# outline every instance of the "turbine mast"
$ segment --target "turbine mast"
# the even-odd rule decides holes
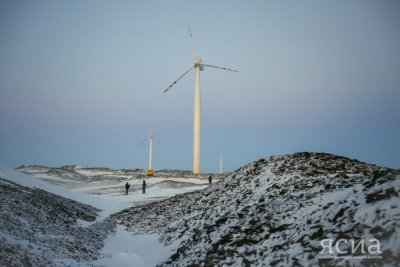
[[[200,145],[201,123],[201,99],[200,76],[200,70],[201,66],[200,63],[200,59],[196,58],[194,63],[195,73],[195,80],[194,103],[194,107],[193,130],[193,174],[200,174]]]
[[[153,136],[151,132],[151,130],[150,129],[149,142],[149,166],[147,172],[147,176],[153,176],[152,164],[153,156]]]

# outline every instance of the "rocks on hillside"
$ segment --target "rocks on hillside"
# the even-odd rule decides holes
[[[72,260],[76,262],[97,259],[98,251],[103,247],[103,241],[115,228],[115,222],[109,219],[91,224],[96,218],[98,210],[92,207],[53,194],[39,189],[25,187],[0,178],[0,202],[1,206],[0,217],[0,266],[69,266]]]
[[[205,266],[223,265],[260,266],[308,266],[312,265],[329,266],[355,265],[359,266],[382,265],[395,266],[400,260],[400,210],[399,203],[400,185],[399,172],[391,169],[371,165],[347,158],[324,153],[303,153],[262,159],[239,169],[219,182],[201,191],[180,195],[164,201],[127,209],[112,216],[134,233],[157,233],[161,235],[161,240],[167,243],[179,240],[180,245],[174,254],[159,266],[167,266],[175,264],[182,266],[196,265]],[[328,238],[334,243],[341,239],[369,242],[372,237],[379,240],[382,253],[373,258],[360,252],[356,255],[346,253],[349,258],[337,253],[326,255],[326,251],[322,251],[321,241]],[[347,251],[349,244],[344,244],[340,248]]]

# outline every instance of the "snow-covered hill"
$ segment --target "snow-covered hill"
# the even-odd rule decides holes
[[[106,219],[98,222],[94,222],[100,210],[93,207],[43,190],[38,188],[46,185],[35,180],[35,177],[27,177],[5,175],[4,172],[0,172],[0,202],[1,206],[0,227],[0,266],[69,266],[97,259],[104,240],[115,228],[114,220]],[[47,188],[50,192],[52,188],[50,184]],[[69,196],[78,196],[76,193]],[[61,188],[58,192],[62,192]]]
[[[159,266],[188,266],[192,264],[204,266],[292,266],[397,266],[400,261],[400,176],[399,171],[367,164],[346,158],[324,153],[305,153],[296,154],[262,159],[239,169],[219,182],[201,191],[181,195],[159,202],[130,208],[111,216],[133,233],[153,233],[160,234],[163,241],[168,243],[179,240],[180,245],[174,254]]]
[[[0,165],[0,266],[144,266],[153,266],[157,263],[169,257],[171,248],[158,243],[157,236],[144,235],[139,237],[131,234],[116,226],[115,220],[107,217],[112,213],[134,205],[138,205],[167,198],[177,194],[208,187],[208,181],[198,179],[180,178],[156,178],[146,179],[148,184],[147,193],[142,195],[141,185],[142,181],[133,175],[135,171],[117,171],[104,168],[83,169],[76,166],[66,166],[59,168],[55,168],[40,166],[22,166],[17,170],[34,175],[27,175]],[[131,189],[128,197],[120,193],[126,181],[131,182]],[[157,257],[147,251],[158,250]],[[120,173],[126,173],[126,178],[119,178]]]
[[[24,166],[19,169],[37,176],[25,175],[0,166],[0,266],[132,266],[153,266],[156,261],[161,266],[335,266],[397,266],[400,261],[400,171],[367,164],[346,158],[322,153],[297,153],[290,155],[266,158],[243,167],[209,187],[207,181],[191,178],[178,178],[171,175],[167,178],[157,177],[148,179],[148,193],[134,192],[128,196],[112,194],[129,179],[133,189],[140,186],[141,180],[132,176],[129,170],[120,172],[121,180],[114,176],[115,171],[104,168],[83,169],[76,166],[53,168],[39,166]],[[88,187],[83,192],[102,192],[96,196],[83,194],[78,186]],[[146,234],[137,237],[131,236],[122,227],[115,227],[118,222],[125,226],[127,230],[135,234]],[[168,247],[159,246],[154,238],[158,235],[165,244],[173,244]],[[200,188],[204,190],[181,194],[159,202],[160,199]],[[148,251],[162,251],[155,257]],[[147,201],[158,201],[144,205]],[[109,235],[116,230],[116,236]]]
[[[112,196],[117,196],[123,194],[124,186],[127,181],[131,184],[131,191],[141,191],[142,180],[145,179],[148,185],[148,189],[165,189],[165,194],[162,193],[162,190],[157,190],[159,194],[155,197],[159,198],[165,196],[164,198],[172,195],[166,191],[170,189],[182,189],[181,191],[190,191],[208,186],[208,180],[209,174],[203,174],[199,177],[185,171],[175,170],[166,170],[156,171],[153,177],[147,177],[145,171],[141,169],[113,169],[101,167],[93,168],[84,168],[74,165],[70,165],[59,167],[51,167],[32,165],[22,165],[16,169],[22,173],[32,175],[39,178],[43,181],[86,194]],[[224,176],[217,174],[213,174],[213,181],[215,182]],[[154,190],[149,191],[154,193]]]

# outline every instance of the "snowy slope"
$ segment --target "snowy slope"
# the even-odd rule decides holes
[[[131,190],[127,197],[118,192],[124,187],[125,180],[120,180],[112,170],[101,168],[85,170],[88,177],[76,172],[80,168],[71,166],[56,168],[40,166],[23,166],[18,169],[38,176],[27,175],[0,165],[0,203],[2,208],[0,212],[0,266],[152,266],[161,261],[167,259],[176,245],[165,246],[159,243],[156,235],[145,235],[135,236],[116,226],[116,222],[108,216],[112,213],[134,205],[139,205],[145,202],[158,201],[177,194],[204,188],[207,182],[194,179],[187,179],[171,178],[167,180],[160,178],[147,179],[148,189],[145,195],[140,191]],[[142,180],[131,179],[132,188],[140,189]],[[81,192],[91,191],[97,195],[88,195]]]
[[[28,175],[13,170],[7,167],[0,165],[0,179],[2,176],[4,180],[11,181],[16,184],[32,188],[42,189],[42,190],[61,196],[65,198],[74,200],[81,203],[95,207],[100,210],[98,215],[98,219],[104,219],[112,213],[116,212],[124,208],[131,206],[130,203],[118,201],[114,201],[111,199],[100,198],[100,197],[88,195],[66,189],[64,187],[56,185],[43,181],[36,176]]]
[[[108,219],[99,222],[95,222],[99,209],[71,200],[71,196],[80,196],[76,194],[69,194],[65,191],[52,185],[48,185],[34,177],[22,175],[6,168],[0,167],[0,202],[1,206],[0,219],[0,266],[66,266],[75,265],[82,261],[94,260],[98,258],[98,252],[104,245],[103,241],[109,233],[114,232],[115,222]],[[47,192],[41,189],[46,189],[70,197],[66,198]]]
[[[149,198],[165,198],[175,195],[172,193],[182,193],[200,189],[208,186],[208,176],[198,177],[191,177],[183,171],[157,171],[154,177],[146,177],[144,170],[138,170],[126,169],[118,170],[106,168],[82,168],[75,166],[65,166],[57,168],[41,166],[36,166],[22,165],[16,169],[23,173],[32,175],[39,178],[43,181],[82,193],[100,196],[103,198],[114,199],[124,193],[124,186],[127,181],[131,184],[130,192],[141,193],[142,188],[142,180],[145,179],[147,183],[150,195],[145,196],[147,202]],[[221,175],[214,175],[214,181],[218,181]],[[137,199],[132,199],[132,202],[137,202]]]
[[[361,266],[377,265],[382,266],[396,266],[400,261],[400,180],[399,171],[366,164],[346,158],[323,153],[305,153],[261,159],[238,170],[216,184],[201,191],[180,195],[164,201],[128,209],[112,216],[134,233],[151,233],[160,234],[163,241],[169,243],[179,239],[181,243],[170,259],[160,265],[170,265],[187,266],[194,263],[203,266],[223,265],[248,266],[340,266],[348,265]],[[321,240],[331,239],[334,243],[341,239],[360,241],[365,239],[368,246],[371,238],[379,239],[381,254],[353,254],[349,252],[343,255],[335,251],[331,254],[322,253]],[[342,242],[339,247],[341,251],[347,250],[351,244]]]

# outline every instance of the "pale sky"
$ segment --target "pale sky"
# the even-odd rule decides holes
[[[226,170],[233,170],[261,157],[304,151],[329,152],[389,167],[400,168],[400,3],[395,1],[165,1],[35,1],[1,0],[0,6],[0,163],[13,167],[23,164],[101,166],[116,168],[147,168],[148,146],[143,143],[150,127],[154,134],[154,169],[191,169],[194,72],[190,73],[166,94],[163,90],[194,62],[187,24],[190,23],[199,56],[207,63],[240,70],[236,73],[210,68],[201,73],[202,95],[202,171],[218,171],[218,156],[224,153]]]

